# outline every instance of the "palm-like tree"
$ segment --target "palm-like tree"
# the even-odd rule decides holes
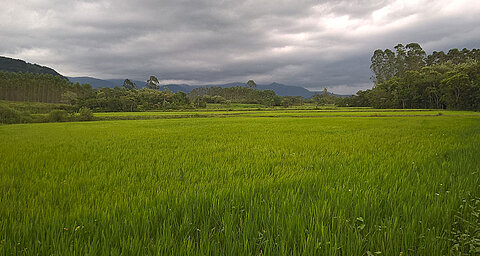
[[[152,75],[147,81],[146,86],[147,88],[152,89],[158,90],[159,88],[159,83],[158,79],[154,76]]]

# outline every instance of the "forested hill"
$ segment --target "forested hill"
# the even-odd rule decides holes
[[[64,77],[53,69],[48,67],[37,65],[39,64],[34,64],[28,63],[22,60],[9,58],[7,57],[0,56],[0,71],[13,72],[31,73],[36,74],[50,74],[56,76]]]

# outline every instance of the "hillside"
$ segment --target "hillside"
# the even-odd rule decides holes
[[[49,74],[63,77],[63,76],[54,70],[54,69],[36,64],[29,63],[19,59],[16,59],[0,56],[0,71],[13,72],[33,73],[36,74]]]
[[[89,77],[67,77],[69,81],[73,83],[88,84],[95,88],[103,87],[107,87],[112,88],[116,86],[118,86],[118,84],[113,83],[109,81],[95,78]]]

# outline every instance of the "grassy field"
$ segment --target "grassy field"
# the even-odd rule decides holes
[[[438,110],[417,110],[405,109],[401,110],[381,109],[349,108],[337,108],[333,109],[274,109],[252,110],[209,110],[187,111],[183,111],[131,112],[117,112],[95,113],[94,116],[100,119],[122,119],[135,118],[144,119],[193,117],[215,117],[238,116],[276,117],[284,116],[285,117],[343,117],[356,116],[365,117],[388,116],[432,116],[439,115],[462,116],[480,116],[480,112],[460,111]]]
[[[467,112],[411,111],[323,112],[299,111],[241,111],[233,118],[197,118],[4,125],[0,126],[0,255],[461,255],[478,255],[480,220],[480,118],[476,113]]]

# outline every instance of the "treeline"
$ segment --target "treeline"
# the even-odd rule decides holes
[[[447,53],[440,51],[428,55],[417,42],[405,45],[399,44],[392,49],[376,50],[371,59],[372,63],[370,67],[374,74],[372,78],[375,84],[372,89],[358,92],[356,96],[350,97],[343,100],[341,105],[354,106],[370,106],[376,108],[418,108],[441,109],[474,110],[480,110],[480,49],[467,50],[450,49]]]
[[[73,84],[66,79],[60,76],[50,74],[18,73],[0,71],[0,99],[12,101],[46,102],[47,103],[62,103],[66,100],[64,95],[67,91],[75,94],[79,97],[84,97],[91,93],[92,89],[91,86],[87,85]]]
[[[76,99],[72,104],[78,107],[87,107],[97,112],[121,112],[128,111],[132,112],[136,111],[155,110],[178,109],[194,107],[191,102],[186,93],[182,92],[174,93],[168,90],[161,91],[154,89],[142,88],[144,89],[131,89],[115,87],[116,88],[99,88],[93,91],[92,95],[89,97]]]
[[[144,89],[138,89],[136,84],[126,78],[122,87],[108,88],[93,88],[88,84],[72,83],[62,77],[48,74],[0,72],[0,100],[30,102],[61,103],[73,106],[73,111],[85,107],[97,112],[137,111],[200,108],[205,108],[207,103],[247,103],[262,104],[266,106],[287,106],[303,104],[303,97],[278,97],[273,90],[259,91],[253,81],[249,81],[246,87],[236,87],[224,88],[218,87],[198,88],[187,94],[183,92],[174,93],[167,88],[159,91],[158,78],[151,76]]]
[[[236,103],[255,104],[261,104],[267,106],[278,106],[282,104],[282,98],[276,95],[273,90],[263,90],[263,91],[255,89],[253,86],[249,87],[245,87],[237,86],[224,88],[220,87],[213,86],[211,87],[203,87],[197,88],[193,90],[189,93],[189,97],[195,102],[216,103],[228,103],[232,102]]]
[[[56,75],[44,74],[0,72],[0,100],[31,102],[62,103],[72,105],[77,110],[84,107],[97,111],[139,111],[157,109],[172,109],[193,107],[190,100],[185,93],[181,92],[173,93],[168,90],[161,91],[154,89],[136,89],[136,87],[129,87],[129,80],[127,79],[123,87],[94,89],[88,84],[71,83],[68,80]]]
[[[273,90],[256,90],[256,84],[253,80],[249,80],[246,84],[246,87],[238,86],[224,88],[215,86],[196,88],[189,93],[189,97],[196,102],[210,103],[229,103],[260,104],[268,107],[281,106],[287,107],[294,106],[298,106],[302,105],[306,102],[304,98],[300,96],[283,96],[281,97],[275,94]]]

